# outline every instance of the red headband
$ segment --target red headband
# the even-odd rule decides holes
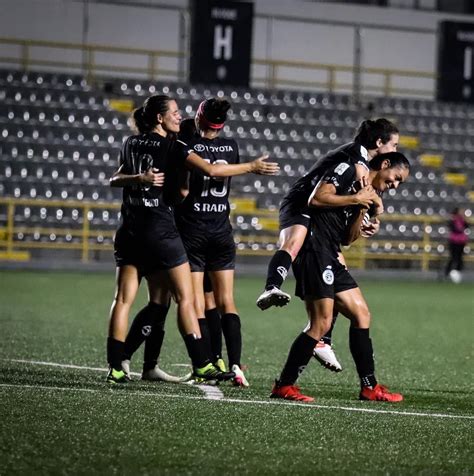
[[[211,122],[205,117],[204,112],[204,103],[207,101],[202,101],[199,106],[196,114],[198,117],[199,121],[203,124],[204,128],[212,129],[216,129],[218,130],[223,128],[225,120],[221,123],[213,123]]]

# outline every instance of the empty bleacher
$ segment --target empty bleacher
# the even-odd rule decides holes
[[[163,93],[177,98],[184,117],[194,115],[201,99],[212,95],[229,97],[233,106],[223,134],[239,141],[242,160],[250,160],[266,152],[280,163],[281,173],[275,177],[246,176],[233,179],[232,197],[248,197],[254,200],[256,208],[242,214],[237,205],[233,215],[238,249],[242,251],[267,252],[274,250],[277,237],[275,218],[279,202],[296,178],[305,173],[315,160],[330,150],[350,140],[359,122],[369,116],[390,118],[398,124],[402,135],[417,139],[410,148],[400,148],[411,160],[413,166],[410,180],[396,193],[390,190],[384,200],[387,216],[377,237],[368,244],[367,254],[416,255],[421,248],[435,255],[443,256],[447,234],[446,221],[450,210],[456,206],[465,208],[468,217],[472,216],[472,196],[470,189],[474,175],[474,108],[463,105],[441,104],[432,101],[394,98],[375,98],[363,107],[356,107],[347,95],[311,92],[255,90],[197,85],[152,83],[148,81],[110,80],[92,85],[78,75],[0,70],[0,197],[25,200],[14,207],[15,241],[26,245],[30,242],[80,243],[85,221],[90,232],[88,236],[90,246],[110,245],[113,233],[119,221],[120,191],[108,186],[108,179],[116,168],[118,155],[123,139],[130,134],[128,115],[111,109],[111,99],[128,98],[139,104],[150,94]],[[0,228],[8,228],[8,205],[0,204]],[[439,160],[430,162],[421,160],[423,154],[440,156]],[[87,207],[78,206],[82,201]]]

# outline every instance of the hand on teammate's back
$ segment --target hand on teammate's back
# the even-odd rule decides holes
[[[266,154],[251,162],[252,164],[252,173],[264,175],[277,175],[280,169],[278,163],[274,162],[266,162],[270,155]]]
[[[159,169],[155,168],[151,168],[146,171],[146,172],[142,174],[142,183],[156,187],[160,187],[164,185],[165,178],[165,174],[163,172],[159,172]]]

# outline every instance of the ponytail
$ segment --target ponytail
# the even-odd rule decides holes
[[[132,122],[133,124],[140,134],[150,133],[157,125],[158,123],[157,114],[163,115],[168,111],[169,105],[169,101],[172,101],[171,97],[164,95],[154,95],[156,96],[151,96],[146,99],[142,106],[134,110],[132,116]]]

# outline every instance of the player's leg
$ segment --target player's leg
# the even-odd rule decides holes
[[[210,271],[209,274],[214,292],[217,307],[221,315],[221,321],[222,331],[225,339],[229,363],[229,368],[237,375],[234,379],[234,384],[238,386],[248,387],[249,384],[242,370],[241,360],[242,346],[241,321],[235,305],[233,289],[234,289],[234,269],[226,269],[217,271]]]
[[[336,372],[340,372],[343,370],[342,366],[337,357],[334,348],[332,344],[332,332],[334,328],[338,314],[338,310],[334,308],[333,317],[329,329],[317,343],[316,347],[314,348],[313,355],[316,360],[325,368],[331,371]]]
[[[453,254],[454,256],[454,262],[453,269],[455,269],[460,272],[464,271],[463,270],[463,260],[464,244],[456,244],[454,250]]]
[[[194,305],[194,291],[189,263],[188,262],[168,270],[171,287],[177,305],[178,321],[178,326],[185,342],[189,355],[192,360],[194,375],[199,378],[203,378],[207,380],[227,380],[236,376],[230,372],[221,372],[210,362],[208,349],[204,341],[201,337],[198,321]]]
[[[107,379],[107,383],[121,383],[126,382],[127,378],[121,367],[124,351],[124,344],[128,327],[128,318],[131,306],[135,299],[140,283],[140,278],[139,273],[136,267],[132,265],[124,265],[116,268],[116,286],[114,300],[110,312],[108,337],[107,342],[107,359],[110,369]]]
[[[157,272],[153,275],[146,277],[148,288],[148,293],[149,301],[136,315],[129,329],[125,342],[124,360],[122,364],[123,369],[128,373],[130,372],[130,360],[139,347],[145,342],[145,347],[142,379],[152,369],[156,366],[164,337],[164,329],[165,321],[170,305],[170,293],[166,281],[166,274]]]
[[[202,340],[203,340],[207,350],[209,359],[216,367],[220,368],[217,364],[215,356],[212,348],[211,337],[209,326],[205,316],[205,307],[204,284],[204,271],[195,271],[193,270],[191,274],[192,276],[194,295],[194,300],[195,308]],[[224,371],[226,369],[219,369]]]
[[[449,243],[449,258],[445,268],[445,275],[446,279],[448,277],[451,270],[454,269],[455,259],[455,244],[453,243]]]
[[[257,305],[260,309],[265,310],[272,306],[284,306],[290,301],[291,297],[280,289],[287,276],[292,263],[303,245],[307,232],[307,226],[300,224],[295,224],[281,230],[279,238],[280,246],[279,250],[273,255],[268,266],[267,274],[267,278],[264,291],[257,300]]]
[[[216,363],[216,365],[220,370],[225,371],[225,364],[222,358],[222,335],[221,316],[217,308],[211,282],[208,273],[204,272],[204,281],[203,285],[204,291],[205,311],[205,315],[209,330],[211,346],[211,350],[213,355],[213,359]]]
[[[338,310],[334,307],[333,317],[330,328],[318,342],[314,350],[313,354],[316,360],[325,368],[334,372],[339,372],[343,370],[342,366],[337,358],[332,342],[332,334],[338,315]],[[340,253],[338,253],[338,260],[343,266],[347,268],[344,256]]]
[[[390,393],[387,388],[382,385],[378,384],[375,374],[375,367],[374,363],[372,342],[370,338],[370,324],[371,316],[366,302],[359,288],[355,287],[336,294],[336,304],[341,313],[351,320],[351,324],[349,334],[349,345],[357,370],[359,376],[361,389],[359,398],[363,400],[373,400],[395,402],[403,400],[402,395],[397,393]]]
[[[308,298],[305,302],[309,320],[308,326],[298,336],[294,341],[290,349],[286,362],[278,380],[276,381],[272,391],[271,397],[307,402],[314,401],[314,398],[303,395],[295,385],[296,381],[307,365],[313,354],[313,350],[316,344],[322,336],[328,329],[331,324],[334,304],[333,298],[323,298],[315,300]]]
[[[171,295],[165,271],[159,271],[147,277],[150,303],[152,303],[151,310],[154,311],[151,317],[151,329],[145,340],[144,357],[143,364],[142,379],[150,381],[161,381],[177,383],[188,380],[190,376],[189,374],[183,377],[178,377],[167,373],[159,367],[158,363],[165,334],[165,321],[170,305]]]

